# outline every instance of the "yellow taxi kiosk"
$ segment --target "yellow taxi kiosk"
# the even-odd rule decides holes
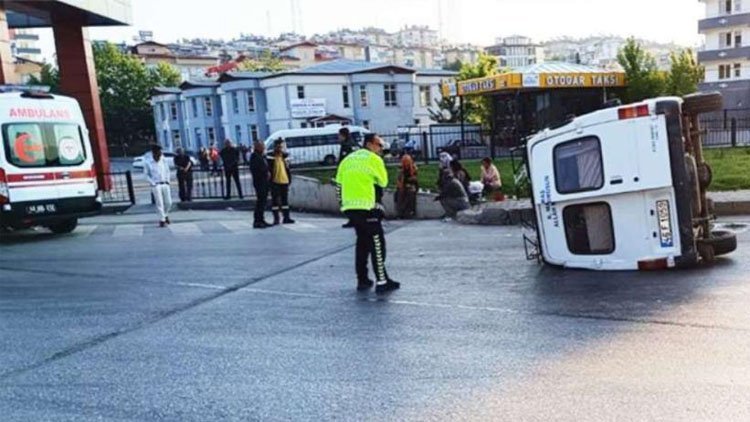
[[[544,128],[565,122],[569,117],[584,114],[601,108],[608,101],[619,97],[626,84],[624,72],[608,70],[585,65],[562,63],[545,63],[531,65],[488,77],[442,84],[443,96],[458,96],[462,107],[464,97],[475,96],[489,97],[492,111],[491,129],[492,133],[491,141],[494,148],[490,148],[493,157],[497,148],[511,148],[522,144],[525,138]]]

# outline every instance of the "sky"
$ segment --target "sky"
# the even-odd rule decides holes
[[[561,36],[615,35],[628,36],[695,47],[702,42],[697,30],[697,22],[704,15],[704,4],[695,0],[392,0],[132,0],[134,24],[130,27],[92,28],[90,32],[93,39],[130,42],[139,30],[153,30],[155,42],[171,42],[183,38],[201,37],[230,39],[244,33],[274,36],[294,29],[291,3],[296,2],[300,18],[296,32],[308,35],[344,28],[356,29],[368,26],[380,27],[392,33],[407,24],[427,25],[438,30],[442,19],[442,33],[448,41],[458,43],[471,43],[483,46],[492,44],[496,37],[518,34],[530,36],[537,42]],[[47,35],[44,40],[51,45],[51,37]]]

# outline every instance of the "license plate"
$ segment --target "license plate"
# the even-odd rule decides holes
[[[660,200],[656,202],[656,206],[658,221],[661,246],[664,247],[674,247],[674,242],[672,228],[671,215],[669,201],[665,200]]]
[[[31,205],[26,207],[27,214],[32,215],[37,215],[55,213],[56,211],[56,204],[39,204],[37,205]]]

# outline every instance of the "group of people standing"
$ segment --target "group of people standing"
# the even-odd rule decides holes
[[[290,217],[290,209],[288,201],[289,190],[292,178],[288,162],[288,157],[283,140],[279,139],[274,144],[274,150],[268,158],[265,154],[265,146],[264,142],[256,141],[253,145],[253,150],[249,160],[253,183],[256,193],[256,204],[254,214],[254,228],[261,229],[267,228],[281,223],[286,224],[292,224],[296,222]],[[270,191],[271,197],[271,206],[273,217],[273,223],[266,222],[264,215]]]

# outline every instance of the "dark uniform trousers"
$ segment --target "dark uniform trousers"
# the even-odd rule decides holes
[[[239,198],[242,199],[243,198],[243,194],[240,181],[239,173],[239,169],[237,165],[229,166],[224,169],[225,176],[225,180],[226,192],[225,198],[231,198],[231,183],[232,179],[233,179],[237,188]]]
[[[269,189],[268,183],[264,183],[254,183],[254,187],[256,192],[256,203],[254,211],[254,222],[259,223],[264,221],[264,214],[267,204]]]
[[[385,267],[386,251],[385,238],[383,228],[381,223],[382,219],[382,212],[375,210],[349,210],[344,212],[351,221],[356,233],[356,249],[355,266],[358,280],[362,281],[368,279],[368,273],[367,260],[370,256],[377,284],[386,284],[388,277]]]
[[[285,184],[271,183],[272,210],[275,222],[278,222],[281,213],[286,221],[290,219],[290,210],[288,202],[289,184]]]

